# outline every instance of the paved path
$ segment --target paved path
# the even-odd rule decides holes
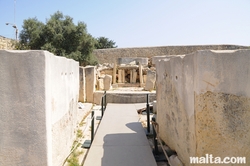
[[[136,110],[136,104],[108,104],[103,118],[97,131],[93,142],[85,161],[84,166],[157,166],[154,158],[144,130],[140,122],[139,121],[139,117]]]

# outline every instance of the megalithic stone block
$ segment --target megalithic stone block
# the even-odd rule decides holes
[[[93,98],[94,96],[93,95],[95,90],[96,80],[96,70],[95,66],[87,66],[89,67],[85,67],[85,71],[86,83],[86,101],[91,103],[95,100],[92,100],[95,98]]]
[[[81,102],[85,102],[86,100],[86,91],[85,87],[86,89],[85,84],[86,80],[85,79],[85,71],[84,67],[79,67],[79,101]]]
[[[46,51],[10,51],[0,50],[0,165],[22,165],[29,166],[40,165],[44,166],[61,165],[70,152],[73,143],[75,139],[75,135],[74,131],[76,127],[77,123],[79,88],[79,63],[73,60],[62,57],[56,56]]]
[[[147,73],[147,78],[145,86],[145,90],[151,91],[152,90],[155,88],[156,74],[156,72],[154,71],[148,70]]]
[[[112,80],[112,76],[110,75],[105,75],[104,80],[103,78],[104,86],[104,90],[110,90],[112,86],[111,87]]]

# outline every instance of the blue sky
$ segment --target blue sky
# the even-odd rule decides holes
[[[5,25],[6,22],[15,23],[21,32],[23,20],[36,17],[39,21],[46,22],[46,18],[48,18],[57,11],[61,11],[64,15],[68,15],[73,18],[75,23],[82,21],[86,23],[88,31],[92,36],[97,37],[103,36],[115,41],[119,48],[128,47],[160,46],[173,45],[193,45],[216,44],[232,44],[250,46],[250,0],[160,0],[156,1],[152,0],[89,0],[15,0],[0,0],[0,35],[10,38],[15,38],[15,30],[10,26]],[[16,13],[14,18],[14,5]]]

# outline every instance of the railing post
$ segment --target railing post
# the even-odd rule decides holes
[[[150,114],[149,101],[149,94],[147,94],[147,102],[146,106],[147,118],[147,132],[150,133]]]
[[[101,117],[103,117],[104,111],[104,96],[102,96],[101,105],[101,109],[102,113],[101,111]]]
[[[94,137],[94,130],[95,126],[94,128],[94,123],[95,117],[94,116],[94,112],[92,109],[91,118],[91,139],[89,140],[85,140],[82,146],[80,147],[85,148],[90,148],[91,145],[93,141]]]
[[[94,136],[94,119],[95,121],[94,115],[94,111],[92,111],[92,115],[91,118],[92,116],[91,127],[91,144],[93,142]]]
[[[158,145],[156,132],[153,124],[152,124],[153,129],[153,133],[154,145],[154,154],[157,155],[158,155],[159,151],[158,150]],[[153,123],[155,122],[156,122],[155,117],[152,117],[152,119]]]
[[[104,93],[104,98],[105,110],[106,110],[107,103],[106,98],[106,90]]]

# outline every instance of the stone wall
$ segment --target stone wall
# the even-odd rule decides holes
[[[77,124],[79,83],[79,63],[62,57],[55,56],[47,51],[10,51],[0,50],[0,110],[0,165],[17,165],[36,166],[45,165],[43,166],[61,165],[69,153],[73,142],[75,138],[74,130]]]
[[[150,58],[154,56],[165,55],[173,55],[188,54],[194,52],[198,50],[231,50],[240,49],[244,49],[248,48],[244,46],[232,45],[195,45],[193,46],[170,46],[152,47],[148,47],[128,48],[120,48],[104,49],[100,49],[94,50],[93,54],[95,55],[99,62],[100,63],[113,63],[118,60],[116,59],[123,57],[139,57]]]
[[[9,50],[13,50],[14,48],[13,43],[16,42],[12,39],[7,38],[2,36],[0,36],[0,50],[4,49]]]
[[[160,136],[166,144],[176,151],[182,162],[187,166],[191,165],[189,159],[190,156],[199,157],[205,157],[206,154],[211,154],[215,157],[246,157],[248,162],[250,161],[250,124],[249,120],[250,116],[250,60],[250,50],[224,51],[210,51],[197,51],[191,54],[173,57],[163,57],[163,59],[156,62],[157,78],[157,121],[159,124],[159,130]],[[231,166],[232,164],[226,164]]]

